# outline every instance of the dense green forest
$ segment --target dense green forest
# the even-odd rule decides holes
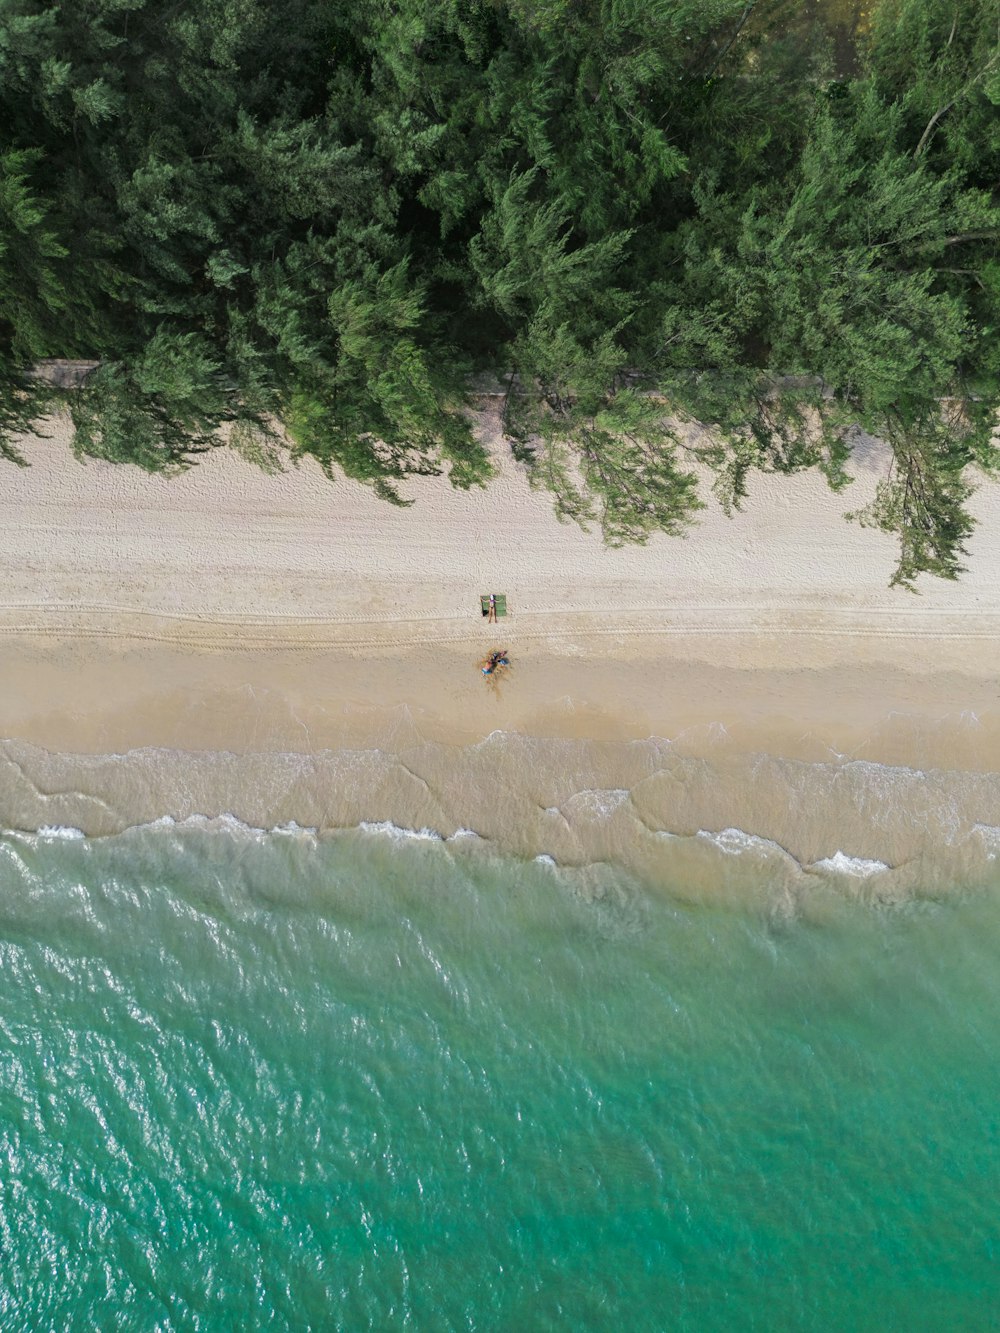
[[[411,472],[445,471],[458,487],[487,482],[490,468],[465,412],[474,375],[489,372],[512,386],[503,406],[511,444],[564,516],[599,525],[611,543],[682,531],[700,503],[691,468],[696,457],[715,468],[720,502],[738,506],[750,471],[820,467],[836,488],[848,483],[851,433],[857,426],[888,441],[894,460],[873,505],[854,517],[899,535],[898,583],[925,571],[954,578],[972,525],[965,506],[976,469],[1000,466],[990,435],[1000,396],[1000,0],[756,0],[0,0],[0,452],[17,462],[16,434],[64,399],[79,451],[161,470],[215,446],[224,422],[235,444],[269,466],[279,421],[297,449],[399,501],[394,484]],[[80,387],[63,392],[27,373],[49,357],[99,361]],[[670,431],[669,419],[712,427],[700,435]]]

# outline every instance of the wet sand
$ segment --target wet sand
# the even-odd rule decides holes
[[[312,649],[191,651],[161,644],[6,640],[0,653],[5,679],[21,681],[0,704],[0,810],[3,826],[29,830],[66,827],[99,836],[159,820],[218,819],[264,830],[289,826],[330,832],[374,825],[393,837],[419,833],[488,851],[576,866],[612,862],[657,885],[693,896],[756,893],[791,903],[832,877],[851,892],[891,899],[990,880],[1000,843],[1000,777],[994,772],[1000,717],[994,681],[959,669],[915,671],[879,659],[883,644],[859,641],[874,658],[828,665],[757,669],[751,663],[772,646],[745,640],[740,665],[724,666],[697,656],[722,650],[710,639],[645,639],[626,656],[609,656],[604,636],[564,642],[562,655],[522,645],[509,678],[492,690],[480,673],[474,643],[362,655]],[[799,655],[822,652],[822,641],[802,640]],[[954,643],[936,645],[947,662]]]
[[[916,763],[993,770],[1000,740],[1000,685],[988,672],[993,645],[952,639],[892,642],[807,636],[784,641],[785,663],[775,666],[776,641],[769,636],[640,636],[626,642],[606,634],[578,634],[556,642],[523,640],[513,627],[502,637],[512,654],[513,668],[495,684],[479,670],[485,639],[357,650],[335,645],[249,648],[230,629],[226,646],[193,649],[174,642],[9,635],[0,639],[0,734],[64,752],[106,753],[151,746],[174,749],[312,753],[342,747],[392,747],[426,740],[454,746],[474,744],[495,732],[564,739],[629,740],[724,734],[736,748],[814,760],[836,754],[893,764]]]

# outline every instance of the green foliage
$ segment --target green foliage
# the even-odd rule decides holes
[[[399,503],[398,493],[389,482],[415,472],[438,472],[438,459],[448,462],[453,483],[464,488],[484,481],[491,474],[488,458],[473,438],[468,419],[458,410],[460,403],[415,337],[423,317],[423,296],[410,282],[406,260],[383,273],[372,264],[359,279],[346,283],[328,299],[329,318],[336,336],[337,358],[332,374],[303,378],[292,399],[288,427],[300,450],[314,454],[329,473],[336,463],[352,478],[374,481],[381,494]]]
[[[1000,3],[996,0],[884,0],[873,8],[872,23],[865,54],[870,81],[880,96],[900,108],[905,141],[916,157],[925,156],[943,169],[960,168],[975,184],[995,184],[995,160],[1000,148],[1000,125],[993,110],[1000,64]]]
[[[43,383],[25,378],[17,372],[12,372],[0,362],[0,460],[22,466],[26,466],[26,460],[15,444],[13,437],[37,431],[39,419],[50,409],[55,396]]]
[[[70,302],[58,264],[68,253],[50,219],[48,207],[30,183],[29,176],[42,155],[36,150],[9,150],[0,153],[0,336],[9,347],[12,360],[24,364],[52,354],[64,332],[60,327]]]
[[[965,543],[972,532],[974,524],[964,505],[974,489],[967,477],[969,454],[965,436],[968,432],[954,414],[941,413],[913,428],[887,431],[893,451],[892,474],[878,485],[876,497],[866,508],[847,515],[865,526],[875,527],[899,537],[900,555],[891,583],[915,591],[915,581],[920,572],[955,580],[964,569],[961,560],[966,553]]]
[[[70,398],[77,452],[116,461],[131,461],[150,471],[162,471],[182,465],[191,453],[203,452],[217,443],[217,430],[226,416],[226,398],[219,377],[219,365],[213,361],[206,345],[193,334],[172,334],[161,328],[131,364],[105,362],[86,379],[79,391]]]
[[[519,457],[529,466],[531,479],[554,493],[557,516],[586,525],[596,517],[607,544],[617,547],[628,542],[644,543],[656,530],[679,536],[702,504],[698,497],[696,477],[679,464],[680,441],[664,420],[664,404],[625,385],[622,374],[624,354],[611,333],[584,347],[566,325],[556,329],[533,323],[518,349],[521,362],[532,367],[538,378],[512,387],[505,404],[505,422],[519,447]]]
[[[999,466],[990,428],[1000,401],[1000,213],[994,200],[1000,159],[1000,0],[821,0],[442,0],[203,0],[191,6],[147,0],[0,0],[0,454],[53,400],[27,369],[50,356],[99,360],[102,366],[68,397],[79,451],[163,469],[184,466],[223,436],[268,470],[281,467],[284,432],[332,476],[345,472],[401,503],[407,475],[444,471],[458,487],[484,483],[492,466],[470,429],[466,383],[480,369],[510,377],[505,417],[514,448],[565,519],[598,524],[612,544],[683,531],[700,505],[690,467],[695,458],[716,469],[715,494],[727,509],[739,507],[753,470],[821,469],[835,488],[847,485],[856,426],[890,441],[895,468],[863,519],[898,534],[901,583],[958,572],[967,530],[968,469]]]
[[[276,475],[285,471],[283,443],[276,428],[243,419],[234,422],[228,438],[229,445],[245,459],[269,475]]]
[[[886,484],[869,519],[898,532],[901,546],[900,582],[910,587],[917,571],[952,577],[967,529],[962,505],[968,494],[962,468],[974,461],[990,465],[991,446],[953,429],[945,448],[937,426],[942,399],[968,400],[971,385],[995,414],[1000,389],[995,352],[983,341],[987,328],[995,328],[995,303],[985,276],[950,259],[955,246],[990,254],[1000,215],[988,197],[954,169],[939,171],[912,151],[901,110],[883,103],[871,84],[858,84],[833,101],[819,102],[795,169],[779,182],[763,182],[740,196],[722,192],[711,179],[693,191],[699,212],[679,232],[687,272],[662,290],[670,304],[659,331],[660,386],[687,416],[715,425],[726,447],[714,460],[721,471],[717,491],[724,504],[738,507],[752,467],[787,471],[818,464],[836,487],[846,483],[850,433],[857,424],[897,449],[896,481]]]

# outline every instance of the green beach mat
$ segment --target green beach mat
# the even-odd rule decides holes
[[[507,612],[506,599],[506,594],[495,594],[495,605],[497,617],[506,616]],[[487,616],[489,612],[489,594],[481,595],[481,610],[483,615]]]

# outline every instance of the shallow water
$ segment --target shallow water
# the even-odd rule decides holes
[[[158,821],[235,820],[259,829],[299,826],[327,833],[372,825],[394,825],[444,840],[474,833],[478,847],[526,862],[543,855],[563,866],[616,865],[650,885],[693,900],[772,901],[781,896],[790,911],[833,881],[841,892],[875,901],[893,901],[998,881],[1000,846],[1000,774],[954,765],[936,735],[917,739],[901,763],[877,763],[816,744],[811,759],[741,749],[722,728],[698,728],[673,739],[618,741],[557,739],[496,732],[475,745],[457,746],[415,739],[400,744],[302,753],[187,751],[150,748],[105,755],[58,754],[19,741],[0,741],[0,827],[33,831],[50,825],[77,828],[90,835],[106,835]],[[977,722],[960,719],[945,729],[953,742]]]
[[[303,833],[254,834],[234,826],[159,827],[98,839],[9,835],[0,840],[0,932],[4,985],[0,1025],[0,1285],[3,1328],[315,1329],[983,1329],[995,1327],[1000,1169],[995,1021],[1000,995],[1000,892],[988,888],[890,907],[864,905],[824,882],[791,912],[783,897],[744,908],[680,900],[667,884],[655,893],[605,864],[571,870],[491,855],[473,840],[420,841],[373,829],[318,839]]]

